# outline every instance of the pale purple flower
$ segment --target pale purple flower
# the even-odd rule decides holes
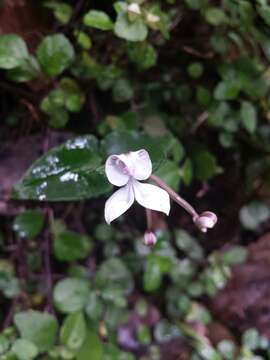
[[[147,151],[143,149],[141,150],[124,154],[109,156],[105,165],[105,173],[110,183],[121,188],[114,193],[106,202],[105,207],[105,221],[109,224],[128,210],[136,200],[141,205],[149,209],[163,212],[168,215],[170,210],[170,201],[168,193],[159,187],[154,185],[140,182],[149,178],[152,172],[152,163]]]

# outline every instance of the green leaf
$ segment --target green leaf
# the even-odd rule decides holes
[[[198,10],[203,7],[204,3],[205,5],[205,0],[185,0],[185,2],[190,8],[194,10]]]
[[[165,343],[171,340],[180,336],[181,336],[181,332],[177,326],[168,322],[169,321],[165,319],[161,319],[156,325],[154,329],[154,334],[155,340],[159,343]]]
[[[219,169],[221,169],[217,166],[216,162],[216,158],[213,155],[206,151],[202,151],[204,152],[199,152],[192,158],[193,162],[194,176],[198,178],[199,180],[204,181],[205,181],[211,178],[220,172]]]
[[[222,171],[220,167],[218,165],[215,156],[206,150],[198,150],[200,151],[196,151],[193,157],[194,173],[197,178],[202,181],[205,181],[220,173]]]
[[[226,21],[226,16],[223,10],[219,8],[215,7],[209,7],[205,12],[205,17],[209,24],[216,26],[220,25]]]
[[[70,20],[72,16],[73,10],[72,6],[63,2],[53,1],[46,1],[44,5],[46,7],[52,9],[55,17],[59,22],[63,24],[67,24]]]
[[[202,75],[204,70],[202,64],[198,62],[190,63],[187,69],[189,75],[193,78],[200,78]]]
[[[85,340],[87,328],[86,322],[84,316],[82,312],[76,312],[78,313],[71,314],[67,316],[61,328],[60,333],[60,341],[71,350],[76,350],[80,348]]]
[[[30,360],[35,358],[38,354],[38,349],[35,344],[34,345],[31,341],[24,339],[17,339],[12,346],[12,352],[17,356],[18,360]]]
[[[176,191],[178,190],[180,182],[181,177],[180,174],[180,170],[178,164],[170,160],[168,160],[162,164],[156,172],[156,176],[157,175],[168,185]]]
[[[146,327],[148,326],[142,324],[141,326],[140,324],[137,330],[136,336],[140,344],[145,345],[149,345],[151,342],[151,333],[149,327]]]
[[[21,39],[18,35],[14,34],[7,35],[0,35],[0,69],[13,69],[21,65],[22,63],[29,55],[26,45],[23,39]]]
[[[50,350],[54,344],[56,337],[58,329],[58,325],[56,319],[51,315],[45,312],[42,312],[30,310],[15,314],[14,322],[22,338],[28,340],[34,344],[35,344],[39,352],[44,352]]]
[[[151,260],[147,261],[146,267],[143,276],[143,286],[145,291],[148,292],[153,292],[159,289],[161,285],[162,279],[162,272],[159,264],[157,261],[153,261],[150,259]]]
[[[243,346],[251,351],[256,349],[259,348],[260,344],[260,336],[256,328],[251,328],[247,330],[243,333],[242,340]]]
[[[89,50],[92,46],[92,41],[90,37],[86,32],[80,31],[75,31],[75,33],[76,39],[79,45],[84,49]]]
[[[241,117],[242,123],[246,130],[251,134],[255,132],[257,125],[257,110],[255,106],[250,102],[246,101],[242,101],[241,106]]]
[[[56,285],[53,292],[53,297],[56,308],[60,311],[64,313],[73,313],[78,311],[84,308],[85,304],[86,304],[89,291],[89,283],[85,280],[77,278],[66,278],[66,279],[59,281]]]
[[[232,100],[236,98],[237,98],[238,95],[240,90],[240,84],[236,82],[230,81],[223,81],[225,82],[220,82],[215,89],[214,93],[214,97],[218,100]]]
[[[36,59],[32,56],[28,56],[27,58],[21,60],[20,65],[12,69],[8,70],[7,74],[9,79],[16,82],[26,82],[32,80],[36,78],[40,75],[40,68],[39,64]]]
[[[192,163],[190,159],[186,159],[186,160],[183,165],[181,169],[180,170],[180,174],[182,181],[183,179],[184,184],[188,186],[191,182],[193,177],[193,168]]]
[[[111,293],[111,289],[112,290],[120,295],[126,295],[130,293],[133,289],[134,284],[132,276],[130,272],[122,260],[118,258],[112,258],[103,262],[98,270],[96,274],[96,285],[99,290],[105,290]]]
[[[101,341],[96,333],[92,331],[89,331],[86,336],[84,343],[78,353],[76,357],[76,360],[89,360],[90,357],[91,359],[92,360],[103,360],[103,346]]]
[[[129,42],[128,47],[127,46],[129,59],[139,68],[137,69],[145,70],[150,68],[156,65],[157,59],[157,53],[154,47],[150,44],[146,42]]]
[[[110,18],[105,12],[95,10],[91,10],[84,16],[83,21],[84,25],[96,28],[97,29],[104,30],[104,31],[113,29],[113,24]]]
[[[131,151],[135,151],[141,149],[146,149],[149,153],[155,169],[162,161],[167,154],[172,152],[175,146],[175,139],[170,135],[155,137],[151,137],[147,135],[134,131],[114,131],[105,137],[102,142],[102,147],[104,152],[108,155],[125,153]]]
[[[60,82],[60,86],[59,88],[61,92],[62,90],[64,103],[63,104],[66,108],[67,110],[71,112],[75,112],[75,113],[80,111],[85,101],[85,95],[79,86],[73,79],[67,78],[63,78]]]
[[[235,357],[236,348],[234,342],[231,340],[223,339],[225,340],[222,340],[218,343],[217,348],[218,350],[224,358],[224,359],[229,360],[233,360]]]
[[[263,20],[264,20],[267,25],[270,26],[270,6],[266,5],[264,6],[258,6],[257,8],[258,12]]]
[[[193,260],[202,260],[204,255],[203,250],[196,240],[196,239],[191,236],[186,232],[183,230],[179,230],[175,232],[176,242],[177,247]]]
[[[270,211],[269,206],[263,203],[256,201],[254,201],[242,207],[240,211],[240,220],[242,224],[243,227],[249,230],[256,230],[259,226],[262,223],[270,218]]]
[[[94,320],[94,321],[99,320],[102,316],[104,306],[102,300],[101,302],[100,296],[96,293],[98,292],[91,291],[89,294],[85,308],[85,311],[89,319]]]
[[[122,12],[120,12],[117,16],[116,22],[114,27],[114,31],[117,36],[126,40],[131,41],[142,41],[146,39],[148,32],[148,30],[146,26],[141,18],[136,19],[136,21],[132,22],[130,22],[126,13]]]
[[[52,149],[34,163],[19,182],[14,186],[13,197],[17,199],[30,199],[44,201],[52,201],[75,200],[84,199],[94,197],[108,192],[111,188],[101,168],[101,158],[99,155],[98,143],[95,137],[91,135],[86,135],[69,140],[64,144]]]
[[[232,265],[239,264],[243,263],[246,259],[248,255],[248,251],[245,247],[241,246],[233,246],[233,247],[225,252],[222,256],[223,260],[226,265]]]
[[[92,244],[87,236],[81,235],[72,231],[64,231],[55,234],[53,242],[54,256],[60,261],[74,261],[83,259],[88,256],[92,246]]]
[[[44,220],[41,211],[35,210],[26,210],[26,211],[18,215],[15,219],[13,225],[13,230],[17,232],[20,237],[24,237],[26,238],[31,239],[37,236],[40,232],[43,226],[43,224]]]
[[[113,86],[113,100],[117,102],[124,102],[128,101],[132,99],[134,95],[134,91],[131,83],[127,79],[121,78],[116,80]]]
[[[55,76],[60,74],[71,65],[74,60],[75,56],[73,46],[65,35],[61,34],[56,34],[47,36],[43,39],[37,50],[37,56],[40,64],[44,73],[50,76]]]

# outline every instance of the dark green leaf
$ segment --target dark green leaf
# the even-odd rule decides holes
[[[209,152],[205,150],[199,150],[194,154],[193,158],[194,170],[195,176],[199,179],[203,181],[205,181],[218,174],[221,172],[221,168],[218,165],[215,156]]]
[[[26,173],[20,182],[15,185],[13,197],[17,199],[31,199],[43,201],[77,200],[94,197],[109,191],[111,187],[106,179],[101,167],[101,157],[99,156],[98,143],[93,135],[78,137],[68,141],[64,144],[51,150],[35,162]]]
[[[134,91],[132,85],[127,79],[121,78],[116,80],[113,86],[113,97],[114,101],[119,102],[124,102],[128,101],[132,99],[134,95]]]
[[[176,191],[178,190],[180,182],[181,177],[180,174],[180,170],[179,166],[175,162],[168,160],[162,164],[156,172],[156,176],[157,175],[168,185]]]
[[[70,20],[72,15],[73,10],[71,5],[67,4],[63,2],[55,1],[46,1],[44,5],[49,8],[53,10],[54,15],[59,22],[63,24],[67,24]]]
[[[135,151],[141,149],[145,149],[149,152],[151,159],[154,164],[155,169],[161,162],[168,153],[171,153],[175,145],[175,141],[173,137],[169,136],[155,137],[151,137],[147,135],[134,131],[116,131],[107,135],[102,142],[103,149],[107,155],[125,153],[131,151]]]
[[[70,66],[73,61],[75,56],[73,46],[65,35],[61,34],[56,34],[54,35],[50,35],[44,38],[37,50],[37,56],[40,63],[43,71],[50,76],[55,76],[61,74],[64,70]]]
[[[91,249],[92,245],[88,237],[71,231],[64,231],[55,234],[53,243],[54,253],[56,257],[59,261],[72,261],[79,260],[83,259],[87,257]]]
[[[44,220],[41,211],[35,210],[27,210],[16,217],[14,221],[13,226],[14,231],[16,231],[20,237],[24,237],[30,239],[31,239],[37,236],[40,232],[43,226],[43,222]]]
[[[144,70],[148,69],[152,67],[156,64],[157,60],[157,53],[154,47],[150,44],[146,42],[130,42],[128,45],[128,55],[131,61],[136,64],[136,66],[140,69]]]

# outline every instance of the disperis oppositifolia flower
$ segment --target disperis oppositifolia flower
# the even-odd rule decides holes
[[[170,210],[170,201],[169,194],[164,190],[157,186],[150,184],[139,182],[148,179],[152,173],[152,163],[147,151],[141,148],[141,150],[118,155],[111,155],[107,160],[105,166],[105,173],[110,183],[121,188],[114,193],[106,202],[105,207],[105,221],[109,224],[129,209],[136,200],[138,203],[146,208],[153,210],[160,211],[168,215]]]

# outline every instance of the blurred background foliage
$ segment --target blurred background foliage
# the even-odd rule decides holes
[[[0,299],[1,307],[0,360],[61,359],[92,360],[249,360],[270,359],[269,342],[270,334],[269,239],[270,217],[269,196],[270,174],[270,6],[266,0],[148,0],[114,1],[2,0],[0,4],[0,203]],[[152,249],[142,243],[145,227],[144,210],[137,206],[112,226],[105,225],[103,215],[104,202],[112,189],[104,175],[103,165],[107,155],[145,148],[150,152],[156,174],[191,201],[200,210],[215,210],[220,222],[210,235],[199,234],[184,211],[174,206],[168,219],[155,215],[155,225],[158,241]]]

